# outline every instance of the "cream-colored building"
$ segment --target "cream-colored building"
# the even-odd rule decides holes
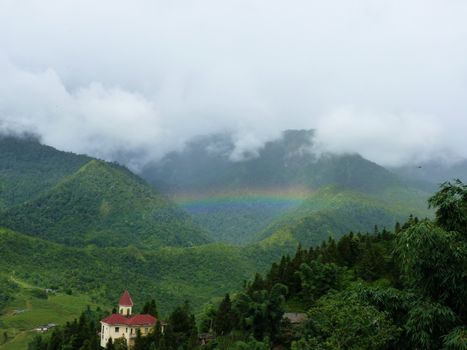
[[[101,321],[101,334],[100,345],[105,348],[109,339],[115,340],[119,338],[125,339],[129,348],[133,347],[138,330],[140,331],[142,336],[147,335],[154,327],[158,321],[156,318],[148,314],[132,314],[133,302],[131,297],[128,291],[125,291],[122,295],[119,301],[118,313],[110,315]]]

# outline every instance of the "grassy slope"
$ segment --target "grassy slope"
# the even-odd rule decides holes
[[[63,324],[78,317],[87,306],[94,308],[98,306],[103,306],[92,301],[90,297],[82,294],[78,295],[68,295],[61,293],[51,295],[46,299],[38,298],[35,293],[43,290],[16,279],[9,276],[18,286],[18,289],[14,296],[14,300],[10,302],[0,315],[0,332],[3,338],[3,333],[7,332],[9,340],[0,346],[1,349],[8,350],[24,350],[36,333],[32,330],[37,326],[50,323]],[[24,312],[15,315],[15,310],[24,310]]]
[[[93,159],[76,172],[36,198],[23,204],[9,209],[0,215],[0,223],[4,226],[45,239],[75,246],[94,244],[98,246],[126,246],[131,244],[141,247],[153,248],[167,245],[174,246],[189,246],[206,243],[209,241],[200,228],[181,210],[125,168]]]

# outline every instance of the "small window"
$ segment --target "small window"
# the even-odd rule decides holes
[[[118,333],[119,331],[119,327],[115,327],[115,332]]]
[[[125,332],[128,333],[128,328],[126,328]]]

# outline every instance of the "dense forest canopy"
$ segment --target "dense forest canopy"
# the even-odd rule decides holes
[[[376,227],[371,234],[349,233],[337,241],[330,239],[317,246],[305,249],[299,246],[294,256],[283,256],[279,262],[273,263],[267,275],[258,274],[239,291],[226,294],[220,303],[207,308],[197,323],[188,303],[176,308],[167,318],[166,332],[162,332],[159,324],[148,337],[137,336],[135,350],[156,349],[267,349],[277,346],[298,350],[327,349],[465,349],[467,345],[467,225],[467,186],[459,181],[443,183],[440,190],[428,201],[437,214],[434,220],[411,217],[402,225],[397,224],[393,232]],[[54,331],[50,337],[37,337],[29,346],[29,350],[74,349],[98,349],[96,313],[86,310],[80,319]],[[306,311],[306,320],[297,326],[284,317],[284,311],[293,309]],[[126,349],[125,342],[117,338],[107,344],[107,349]],[[206,345],[200,345],[198,333],[211,335]]]

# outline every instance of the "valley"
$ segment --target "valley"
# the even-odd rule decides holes
[[[364,233],[386,228],[391,230],[397,222],[403,222],[412,214],[421,218],[433,216],[425,204],[430,192],[357,155],[326,155],[319,158],[303,150],[312,146],[312,132],[288,131],[278,140],[267,144],[258,157],[240,162],[229,161],[225,156],[208,151],[212,139],[200,139],[180,154],[172,154],[143,170],[140,177],[120,165],[52,149],[31,138],[0,138],[0,200],[3,206],[0,212],[0,277],[10,281],[11,289],[5,289],[0,328],[10,335],[4,349],[18,349],[31,339],[30,329],[48,321],[60,324],[77,316],[87,305],[109,309],[122,290],[129,289],[139,305],[156,297],[160,312],[164,315],[188,299],[197,313],[226,293],[241,290],[244,281],[248,281],[257,273],[263,273],[283,256],[294,254],[299,244],[305,247],[317,246],[330,239],[336,240],[352,231]],[[55,289],[57,294],[43,300],[32,295],[32,290]],[[228,148],[228,139],[218,136],[215,141]],[[10,315],[15,308],[27,310],[23,315]],[[197,166],[191,166],[195,153]],[[67,302],[74,306],[67,310]]]

